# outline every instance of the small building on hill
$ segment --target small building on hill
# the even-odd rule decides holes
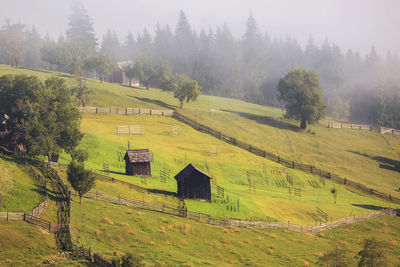
[[[8,130],[8,121],[9,117],[8,116],[4,114],[5,115],[0,115],[0,133],[8,132],[9,128]]]
[[[124,157],[126,165],[126,173],[127,175],[138,176],[146,176],[151,177],[151,168],[150,164],[152,160],[152,158],[149,150],[147,149],[142,149],[138,150],[127,150],[125,155]]]
[[[189,164],[180,172],[174,177],[177,182],[177,186],[178,190],[177,194],[179,197],[193,199],[204,199],[211,202],[211,188],[210,181],[211,177],[208,174],[197,168],[191,164]]]

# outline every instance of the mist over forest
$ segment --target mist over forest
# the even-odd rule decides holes
[[[283,32],[279,36],[260,29],[257,17],[249,10],[242,11],[248,18],[242,26],[243,32],[239,34],[237,28],[231,28],[229,22],[201,27],[194,27],[184,9],[175,18],[175,23],[165,24],[155,21],[150,25],[121,37],[117,34],[118,28],[111,28],[98,38],[96,34],[94,21],[85,5],[78,3],[71,6],[65,31],[60,31],[58,39],[46,34],[39,34],[42,30],[26,24],[23,20],[17,21],[12,17],[2,22],[0,34],[0,63],[31,68],[55,69],[72,73],[83,72],[90,76],[94,72],[102,79],[113,82],[111,68],[99,69],[100,62],[109,66],[117,62],[127,62],[125,72],[131,70],[133,78],[139,80],[142,85],[159,88],[171,92],[171,76],[183,73],[200,84],[205,94],[236,98],[263,105],[283,106],[277,97],[277,86],[280,79],[288,72],[297,68],[317,71],[321,82],[324,102],[327,107],[326,114],[335,118],[400,128],[400,59],[395,50],[377,51],[373,45],[369,49],[361,48],[366,53],[360,53],[358,46],[351,49],[341,47],[334,40],[316,41],[310,35],[305,42]],[[131,20],[140,20],[140,16]]]

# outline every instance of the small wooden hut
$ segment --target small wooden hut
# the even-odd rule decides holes
[[[177,193],[179,197],[193,199],[204,199],[211,202],[211,188],[210,181],[211,177],[208,174],[197,168],[191,164],[189,164],[180,172],[174,177],[176,179],[177,183],[178,192]]]
[[[151,177],[151,168],[150,163],[152,159],[150,152],[148,149],[141,149],[139,150],[127,150],[126,153],[124,157],[126,165],[126,173],[127,175],[138,176],[146,176]]]

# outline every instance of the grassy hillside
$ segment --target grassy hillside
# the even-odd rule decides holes
[[[282,113],[280,109],[262,106],[231,99],[202,95],[196,102],[186,104],[184,112],[199,121],[240,139],[286,158],[317,166],[336,173],[351,180],[362,183],[375,189],[400,197],[400,193],[394,190],[400,187],[399,175],[400,149],[400,137],[392,135],[381,135],[375,132],[351,130],[327,129],[328,119],[323,120],[318,124],[310,127],[310,131],[306,132],[298,131],[296,122],[281,119]],[[88,85],[91,90],[88,105],[97,106],[121,106],[155,108],[178,108],[178,101],[169,94],[156,89],[146,90],[139,88],[131,88],[115,84],[105,83],[101,84],[97,81],[89,80]],[[74,81],[72,76],[44,70],[32,70],[12,68],[4,65],[0,65],[0,73],[22,73],[39,76],[43,79],[52,75],[63,77],[72,85]]]
[[[129,252],[135,253],[143,257],[144,261],[151,265],[164,266],[245,266],[265,266],[267,262],[269,266],[315,266],[320,256],[338,246],[349,250],[348,256],[353,267],[357,264],[353,257],[361,248],[362,239],[370,237],[375,237],[382,242],[385,249],[385,255],[390,266],[397,266],[400,262],[399,254],[400,230],[399,218],[395,217],[378,218],[365,222],[339,228],[315,235],[302,234],[283,230],[271,230],[226,228],[208,225],[180,218],[154,212],[133,209],[126,207],[87,199],[80,205],[76,197],[72,207],[72,233],[75,240],[82,244],[107,257],[111,257]]]
[[[49,262],[54,263],[50,266],[83,266],[85,262],[77,261],[73,261],[69,259],[64,255],[60,255],[53,235],[42,231],[36,227],[23,222],[0,222],[0,266],[26,266],[49,265],[42,262]]]
[[[86,163],[86,167],[102,173],[104,163],[108,163],[110,167],[110,176],[137,184],[149,189],[151,194],[143,193],[115,184],[99,181],[94,190],[111,195],[117,195],[154,202],[164,202],[170,205],[178,205],[178,199],[173,195],[176,191],[176,181],[172,178],[190,162],[210,173],[225,190],[225,198],[218,198],[215,187],[212,187],[214,203],[208,203],[196,200],[185,200],[189,210],[219,216],[250,218],[261,218],[268,220],[289,221],[302,224],[315,224],[311,215],[317,206],[327,212],[332,219],[357,214],[388,205],[388,203],[358,195],[341,186],[325,181],[325,186],[319,178],[302,172],[289,169],[284,169],[278,164],[258,157],[246,151],[218,140],[206,134],[200,133],[185,125],[180,125],[180,136],[168,136],[171,125],[175,125],[176,121],[169,117],[138,115],[133,116],[117,115],[112,115],[85,115],[80,128],[85,134],[80,146],[89,152],[89,159]],[[153,152],[152,173],[153,177],[146,179],[146,184],[142,184],[141,178],[125,175],[124,162],[119,160],[118,153],[123,156],[129,140],[131,148],[148,148]],[[144,135],[116,135],[115,130],[117,125],[128,125],[130,124],[142,124],[144,128]],[[301,197],[295,196],[292,188],[290,192],[286,175],[293,177],[295,187],[302,190]],[[164,183],[160,180],[160,170],[165,167],[171,169],[171,179]],[[250,192],[247,179],[247,170],[252,170],[252,178],[255,182],[255,192]],[[338,192],[336,205],[330,191],[335,185]],[[60,158],[65,163],[69,161],[69,156],[64,155]],[[237,202],[239,198],[240,208],[237,212]],[[266,169],[267,181],[262,169]],[[217,147],[218,152],[213,151]]]
[[[0,156],[0,193],[2,197],[2,201],[0,209],[1,211],[20,212],[24,212],[29,210],[35,207],[39,202],[39,196],[37,191],[37,187],[27,171],[23,167],[18,165],[15,161],[10,158],[6,156]]]

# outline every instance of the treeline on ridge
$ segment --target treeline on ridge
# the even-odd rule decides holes
[[[58,69],[77,74],[86,71],[95,71],[102,80],[117,69],[115,62],[125,61],[137,63],[136,76],[142,85],[162,87],[170,91],[170,74],[185,74],[198,82],[206,94],[237,98],[260,104],[282,106],[277,97],[277,83],[287,72],[296,68],[302,68],[318,71],[323,91],[323,99],[327,107],[327,114],[338,119],[369,123],[396,128],[400,128],[400,57],[394,53],[389,52],[384,56],[379,55],[373,47],[367,55],[363,56],[355,50],[342,51],[340,46],[326,40],[319,46],[310,38],[304,48],[293,37],[275,38],[260,31],[254,18],[250,13],[247,20],[245,33],[239,38],[234,36],[227,25],[197,32],[193,29],[184,13],[180,12],[175,29],[168,25],[157,25],[152,34],[146,28],[135,36],[130,32],[121,43],[115,31],[109,30],[102,38],[101,43],[96,39],[91,19],[82,5],[76,5],[72,10],[65,36],[61,34],[58,41],[54,41],[47,35],[42,38],[34,28],[30,28],[23,24],[7,21],[0,30],[0,63],[37,68],[51,68],[56,65]]]

